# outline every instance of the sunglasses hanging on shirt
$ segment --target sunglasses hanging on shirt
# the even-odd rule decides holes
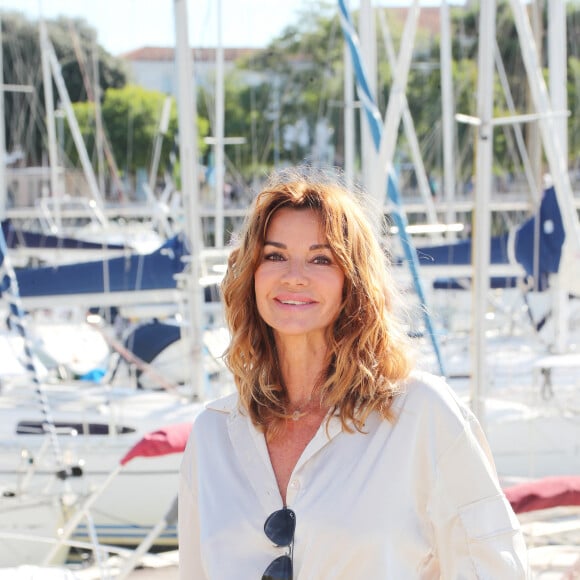
[[[285,507],[272,513],[266,520],[264,526],[265,535],[278,547],[289,547],[289,553],[278,557],[272,561],[263,574],[262,580],[293,580],[293,550],[294,536],[296,524],[296,516],[293,510]]]

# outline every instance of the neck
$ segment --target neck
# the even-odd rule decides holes
[[[290,407],[299,409],[310,404],[316,398],[315,394],[317,389],[326,373],[327,358],[326,353],[326,348],[320,348],[316,349],[311,346],[304,348],[287,348],[278,346],[278,357],[282,382],[286,391]]]
[[[287,401],[286,414],[292,416],[295,422],[300,419],[322,415],[326,413],[322,407],[318,390],[324,379],[328,362],[326,345],[316,337],[303,336],[299,337],[276,336],[276,345],[282,383],[286,392]]]

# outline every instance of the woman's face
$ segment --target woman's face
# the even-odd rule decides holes
[[[344,275],[334,258],[323,232],[316,211],[307,209],[301,210],[284,208],[277,211],[271,218],[266,234],[266,238],[260,263],[255,273],[255,291],[258,310],[262,318],[274,331],[277,337],[306,335],[310,338],[324,338],[324,331],[337,319],[342,301],[344,281]]]

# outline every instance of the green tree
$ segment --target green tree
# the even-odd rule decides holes
[[[238,66],[241,71],[249,69],[263,73],[264,82],[257,86],[238,88],[240,101],[246,109],[246,119],[242,120],[242,110],[230,110],[226,97],[226,111],[228,125],[231,117],[236,119],[238,130],[253,134],[254,142],[246,145],[244,154],[249,155],[252,145],[257,151],[257,162],[259,166],[271,166],[278,156],[281,162],[296,163],[311,155],[316,123],[325,118],[335,130],[340,124],[340,101],[342,97],[342,36],[334,4],[319,2],[313,4],[298,17],[299,24],[289,26],[262,52],[240,62]],[[304,122],[307,128],[308,143],[304,144],[288,138],[292,129],[296,132],[298,123]]]
[[[282,164],[311,159],[317,124],[325,121],[333,134],[336,162],[340,163],[343,152],[343,50],[344,42],[334,2],[312,2],[268,47],[239,62],[236,71],[226,76],[225,113],[225,135],[231,137],[246,137],[245,145],[226,146],[226,152],[246,180],[272,166],[276,160]],[[33,85],[32,94],[7,94],[7,141],[9,148],[23,147],[30,161],[38,161],[45,149],[44,105],[36,25],[16,13],[3,19],[5,83]],[[159,95],[151,100],[133,89],[121,94],[112,91],[109,98],[102,93],[105,124],[119,167],[128,172],[148,165],[163,96]],[[419,39],[421,55],[415,55],[407,86],[407,98],[428,172],[437,174],[441,169],[441,82],[439,66],[439,38],[435,35]],[[453,81],[456,112],[474,115],[476,111],[478,37],[478,6],[470,4],[466,7],[452,9]],[[94,33],[84,22],[58,20],[50,23],[49,30],[73,101],[88,101],[82,70],[89,70],[94,47]],[[517,113],[530,112],[529,93],[523,67],[520,48],[509,3],[503,0],[498,2],[497,41]],[[568,98],[570,111],[577,112],[580,91],[577,48],[580,12],[578,2],[567,5],[568,31]],[[465,183],[473,173],[474,131],[473,126],[457,123],[458,169]],[[511,127],[494,130],[494,151],[497,170],[514,168],[519,164],[509,134]],[[378,102],[381,112],[386,110],[392,82],[392,73],[382,47],[381,29],[377,18],[378,62]],[[99,77],[102,88],[122,88],[125,83],[123,65],[99,49]],[[213,117],[214,95],[209,88],[199,93],[199,134],[202,139],[208,132],[207,120]],[[94,111],[79,105],[77,109],[90,150],[94,152]],[[578,114],[569,116],[570,159],[579,159]],[[495,116],[509,114],[500,81],[495,86]],[[166,163],[175,133],[165,139],[161,167]],[[396,45],[400,39],[402,27],[390,26]],[[396,153],[405,156],[405,142],[402,131]],[[200,138],[200,153],[209,151]],[[254,74],[253,82],[245,81],[248,71]],[[262,82],[255,82],[255,75],[261,75]],[[356,27],[357,12],[352,15]],[[68,148],[73,161],[75,154]]]
[[[151,162],[154,143],[159,131],[159,124],[166,96],[162,92],[148,90],[135,85],[127,85],[121,89],[111,88],[106,91],[102,105],[102,117],[106,135],[111,145],[112,153],[118,167],[125,176],[133,176],[139,168],[149,169]],[[91,151],[95,159],[95,111],[94,104],[85,102],[72,105],[87,149]],[[163,138],[159,167],[160,175],[172,165],[172,157],[178,138],[177,107],[173,100],[168,128]],[[198,144],[202,155],[207,146],[202,138],[207,134],[208,124],[207,119],[199,118],[198,123],[199,140]],[[66,154],[75,166],[78,162],[78,156],[70,133],[66,136],[65,147]]]
[[[112,147],[114,156],[120,168],[129,173],[133,173],[139,168],[147,167],[150,163],[153,144],[157,132],[165,95],[158,92],[147,90],[135,85],[128,85],[119,89],[109,89],[106,93],[102,108],[103,119]],[[168,132],[164,141],[162,159],[167,160],[171,146],[175,137],[177,126],[177,117],[175,104],[173,105]]]
[[[20,13],[7,13],[2,16],[3,68],[5,84],[30,86],[33,90],[28,93],[17,93],[9,92],[5,94],[6,128],[6,142],[8,150],[22,149],[29,164],[39,164],[44,156],[47,131],[45,121],[46,117],[39,37],[39,22],[27,19]],[[113,57],[101,47],[95,44],[95,31],[82,19],[60,19],[47,22],[48,33],[54,48],[71,102],[87,101],[87,91],[94,93],[85,83],[85,78],[94,84],[92,59],[93,55],[97,55],[99,84],[103,93],[107,88],[123,86],[127,80],[123,62]],[[58,104],[58,94],[54,86],[55,104]]]

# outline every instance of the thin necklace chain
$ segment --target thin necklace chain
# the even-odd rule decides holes
[[[291,417],[293,421],[297,421],[302,418],[311,413],[312,409],[312,395],[304,404],[299,407],[295,408],[291,413]]]

